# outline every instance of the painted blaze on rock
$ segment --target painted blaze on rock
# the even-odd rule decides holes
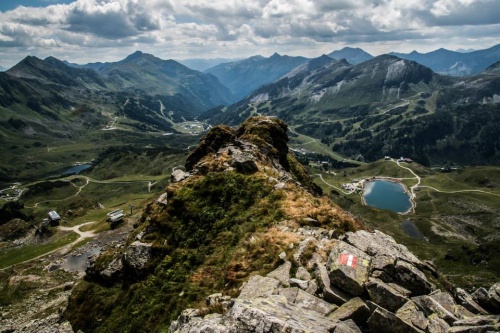
[[[368,281],[369,269],[371,257],[362,251],[342,241],[338,241],[336,245],[332,250],[329,256],[327,267],[331,283],[338,286],[350,294],[355,296],[363,294],[364,290],[364,284]]]

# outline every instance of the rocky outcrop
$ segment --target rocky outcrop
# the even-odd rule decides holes
[[[454,297],[448,292],[437,290],[425,274],[434,275],[435,269],[421,262],[403,246],[395,242],[391,237],[379,232],[349,232],[340,240],[325,238],[324,233],[309,233],[310,238],[307,243],[315,241],[329,242],[331,249],[326,263],[321,261],[321,256],[316,256],[314,267],[311,271],[300,265],[302,249],[297,248],[294,257],[299,266],[294,278],[290,278],[291,263],[286,261],[266,277],[252,276],[244,286],[239,296],[225,313],[204,315],[203,311],[190,309],[171,324],[170,332],[316,332],[397,332],[408,333],[493,332],[498,331],[500,317],[467,310],[477,310],[478,305],[471,296],[458,288]],[[496,286],[489,290],[480,290],[473,295],[484,303],[493,302]],[[305,291],[311,281],[317,282],[316,292]]]
[[[123,264],[128,268],[134,271],[138,275],[142,274],[147,268],[148,262],[152,259],[151,248],[152,244],[148,243],[143,243],[139,241],[136,241],[128,246],[122,258]]]

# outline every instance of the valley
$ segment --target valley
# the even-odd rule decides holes
[[[58,325],[62,317],[86,332],[115,330],[123,324],[132,332],[146,321],[151,329],[162,328],[184,308],[200,304],[202,295],[221,289],[233,296],[246,278],[255,273],[263,274],[276,266],[278,258],[269,254],[298,246],[308,227],[331,229],[336,235],[364,228],[380,230],[406,246],[422,260],[428,260],[443,273],[441,284],[451,283],[470,290],[495,283],[500,275],[500,173],[499,62],[470,77],[443,76],[417,63],[388,55],[376,57],[345,49],[354,62],[323,56],[313,59],[283,56],[257,57],[217,66],[203,73],[138,51],[118,62],[77,65],[55,59],[28,57],[0,76],[0,191],[0,322],[7,327],[29,327],[34,333],[37,325]],[[399,212],[371,207],[363,195],[375,179],[401,185],[410,205]],[[107,311],[87,323],[85,313],[93,311],[94,301]],[[46,220],[48,211],[56,211],[62,219],[56,224]],[[125,217],[112,222],[109,213],[119,210]],[[141,250],[155,259],[143,264]],[[144,311],[139,311],[146,298],[151,303]],[[115,308],[117,298],[129,300]],[[136,249],[141,255],[128,257]],[[136,314],[132,320],[122,314]]]

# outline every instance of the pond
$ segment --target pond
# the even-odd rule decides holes
[[[415,224],[412,220],[408,219],[401,223],[401,227],[404,232],[410,237],[414,239],[422,240],[425,239]]]
[[[365,183],[363,197],[366,204],[372,207],[389,210],[399,213],[407,213],[412,207],[412,203],[408,194],[403,185],[398,183],[384,180],[376,180]]]
[[[78,165],[75,165],[65,170],[61,173],[61,176],[66,176],[76,174],[91,167],[93,165],[89,164],[82,164]]]
[[[89,262],[88,258],[93,255],[99,254],[101,249],[100,247],[94,247],[78,255],[71,255],[67,257],[65,261],[62,265],[63,268],[70,272],[83,271],[89,266]]]

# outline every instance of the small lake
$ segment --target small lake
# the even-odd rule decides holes
[[[62,265],[62,269],[63,268],[70,272],[80,271],[84,271],[89,265],[89,261],[88,259],[91,255],[95,255],[100,253],[101,247],[94,247],[87,251],[86,251],[79,255],[71,255],[67,257],[65,261]]]
[[[61,176],[66,176],[76,174],[91,167],[93,165],[89,164],[82,164],[80,165],[76,165],[69,168],[65,170],[61,173]]]
[[[420,240],[424,239],[424,237],[419,230],[412,220],[408,219],[401,223],[401,227],[404,232],[410,237],[414,239],[418,239]]]
[[[384,180],[376,180],[365,183],[363,196],[366,204],[373,207],[383,209],[390,210],[399,213],[405,213],[413,206],[409,196],[405,191],[404,186],[398,183]]]

